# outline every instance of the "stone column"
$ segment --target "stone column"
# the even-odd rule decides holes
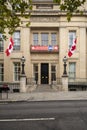
[[[60,27],[59,30],[60,39],[58,40],[60,41],[59,44],[59,72],[60,78],[62,76],[63,72],[63,60],[64,56],[67,56],[67,54],[68,43],[67,38],[67,31],[66,27]]]
[[[64,56],[63,60],[64,64],[63,62],[64,70],[62,78],[62,90],[64,91],[68,91],[68,79],[66,67],[67,67],[67,60],[68,60],[66,56]]]
[[[21,73],[20,80],[20,92],[26,92],[26,76],[22,74]]]
[[[62,76],[62,91],[68,91],[68,76],[66,75],[67,76]]]
[[[80,46],[79,53],[80,55],[79,56],[80,66],[79,64],[80,68],[78,71],[80,72],[80,75],[79,75],[81,79],[86,79],[87,73],[87,56],[86,58],[87,54],[87,50],[86,52],[87,48],[87,43],[86,39],[87,41],[86,36],[86,28],[82,27],[81,29],[80,27],[80,40],[77,39],[77,44],[81,44],[78,46]],[[78,37],[77,36],[77,38],[78,38]]]

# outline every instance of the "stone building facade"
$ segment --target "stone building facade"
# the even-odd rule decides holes
[[[28,22],[24,19],[21,20],[21,25],[14,33],[12,37],[13,37],[14,43],[14,48],[10,56],[8,57],[6,56],[5,51],[8,46],[10,36],[7,33],[8,37],[8,40],[3,42],[1,39],[0,44],[0,82],[6,82],[10,83],[11,82],[16,83],[14,82],[19,82],[20,78],[21,66],[21,62],[20,60],[22,56],[24,56],[26,60],[25,65],[25,72],[27,79],[31,79],[34,78],[37,84],[41,85],[42,84],[52,84],[52,81],[57,81],[62,78],[64,66],[63,65],[63,59],[66,55],[68,59],[67,64],[67,69],[69,80],[74,81],[79,80],[77,81],[82,81],[82,82],[87,80],[87,12],[85,11],[85,12],[82,16],[80,15],[74,15],[71,20],[72,21],[68,22],[65,13],[60,11],[58,5],[52,2],[52,0],[33,0],[33,8],[31,16],[32,17],[28,20],[30,21],[30,25],[31,26],[27,27],[24,25]],[[73,42],[73,41],[77,36],[77,40],[76,49],[72,57],[68,57],[68,52]],[[84,6],[85,6],[85,10],[86,10],[87,10],[87,1]]]

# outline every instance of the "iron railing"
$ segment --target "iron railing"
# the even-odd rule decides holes
[[[87,85],[87,79],[85,78],[69,78],[68,81],[69,84],[73,84],[74,86],[74,84],[79,85]]]
[[[55,83],[56,84],[62,84],[62,79],[60,78],[56,78],[55,80],[51,80],[51,84]]]
[[[29,85],[30,83],[30,85],[34,83],[35,79],[34,81],[34,78],[26,78],[26,84]]]
[[[0,87],[5,86],[3,85],[7,85],[9,88],[9,92],[19,92],[20,88],[20,83],[14,83],[16,82],[12,83],[4,82],[0,82]]]
[[[85,78],[80,78],[70,79],[69,77],[68,82],[69,91],[70,90],[76,90],[74,91],[79,90],[87,90],[87,79]]]
[[[33,84],[34,83],[38,84],[38,81],[33,78],[27,78],[26,81],[27,86],[29,84]],[[51,84],[53,84],[54,81],[56,84],[62,84],[62,82],[61,78],[56,78],[56,80],[51,80]]]

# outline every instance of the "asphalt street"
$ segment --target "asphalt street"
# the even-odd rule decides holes
[[[85,100],[81,100],[83,101],[52,101],[34,102],[20,102],[0,104],[0,130],[87,130],[87,101]]]

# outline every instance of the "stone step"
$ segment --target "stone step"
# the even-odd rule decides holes
[[[56,90],[52,89],[53,88],[49,85],[41,85],[37,86],[37,88],[33,91],[36,92],[52,92],[53,91],[54,92]]]
[[[52,85],[54,86],[50,85],[27,85],[26,88],[27,88],[27,92],[49,92],[62,91],[62,86],[60,85]]]

